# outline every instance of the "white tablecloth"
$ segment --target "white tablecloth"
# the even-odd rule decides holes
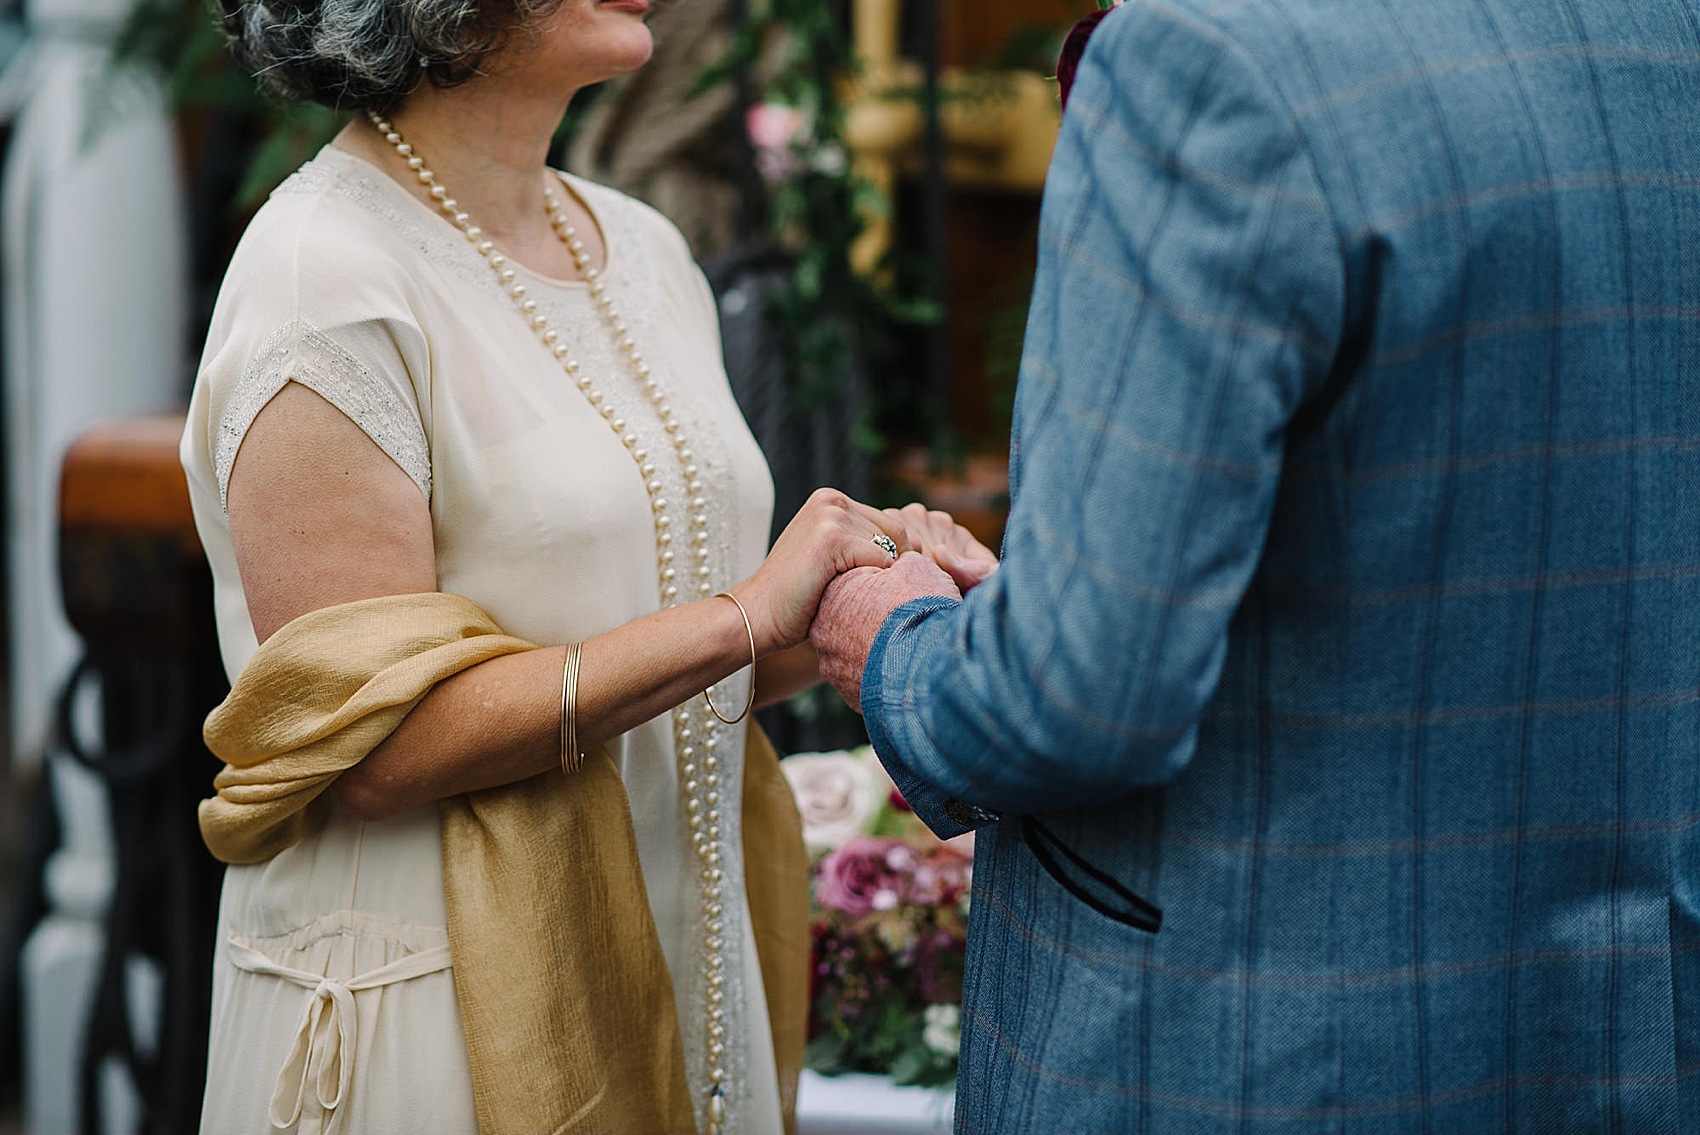
[[[797,1113],[799,1135],[947,1135],[953,1129],[954,1091],[950,1088],[895,1087],[887,1077],[858,1074],[825,1077],[806,1070],[801,1075]]]

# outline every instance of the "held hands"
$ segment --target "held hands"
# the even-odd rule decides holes
[[[904,524],[890,514],[857,502],[838,490],[827,488],[816,490],[776,540],[766,560],[750,578],[733,589],[747,610],[758,656],[799,645],[807,639],[823,590],[838,575],[859,568],[878,571],[892,564],[893,556],[879,540],[883,536],[900,554],[910,548]]]
[[[839,576],[826,588],[810,635],[820,660],[821,673],[854,709],[861,710],[861,680],[874,639],[892,610],[912,599],[932,595],[957,598],[989,577],[998,567],[997,557],[946,513],[912,503],[899,510],[885,510],[893,524],[902,524],[911,551],[884,570],[859,569]]]
[[[919,503],[912,503],[900,509],[886,509],[886,515],[904,526],[911,548],[929,557],[953,579],[961,593],[965,593],[994,573],[999,565],[998,558],[965,528],[956,522],[948,512],[929,509]]]
[[[890,611],[913,597],[942,594],[956,599],[991,575],[999,565],[995,555],[945,513],[915,503],[900,509],[876,510],[832,489],[818,489],[783,531],[757,573],[733,589],[748,613],[758,656],[793,647],[812,637],[821,658],[821,673],[859,710],[860,677],[873,639]]]
[[[819,657],[821,674],[857,712],[861,712],[861,682],[867,658],[877,634],[891,612],[909,600],[935,594],[961,599],[961,590],[931,557],[908,551],[887,569],[861,568],[838,576],[827,588],[811,631],[811,639]]]

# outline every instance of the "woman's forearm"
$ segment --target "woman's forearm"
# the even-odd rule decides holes
[[[761,659],[756,668],[755,708],[762,708],[779,703],[820,683],[822,679],[818,657],[812,644],[804,641],[800,646],[776,653]]]
[[[255,634],[260,642],[305,612],[376,596],[413,594],[437,589],[434,531],[427,503],[407,474],[348,418],[313,391],[290,382],[256,416],[231,473],[228,499],[232,540]],[[699,600],[634,620],[583,643],[576,726],[581,748],[595,746],[661,714],[750,663],[751,639],[761,658],[805,642],[822,590],[840,572],[889,564],[889,546],[908,547],[903,524],[832,489],[813,493],[753,574],[734,587],[750,622],[724,597]],[[445,797],[524,779],[558,764],[563,648],[555,647],[490,660],[440,683],[413,708],[392,736],[336,781],[333,794],[353,814],[373,819]],[[779,697],[804,680],[803,657],[779,668],[771,692]]]
[[[551,647],[486,661],[436,685],[387,739],[337,781],[333,792],[343,808],[364,819],[379,819],[437,799],[520,780],[559,766],[561,685],[565,648]],[[577,733],[581,748],[590,749],[662,714],[749,663],[750,650],[741,615],[731,602],[719,597],[677,606],[624,624],[583,643],[577,702]]]

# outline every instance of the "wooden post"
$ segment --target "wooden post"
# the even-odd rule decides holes
[[[82,654],[58,703],[56,752],[51,763],[56,785],[87,782],[97,789],[74,804],[80,823],[94,826],[100,847],[68,847],[55,855],[55,912],[32,937],[26,953],[26,1017],[34,1031],[48,1032],[44,1053],[55,1065],[36,1069],[27,1101],[34,1129],[91,1133],[114,1129],[156,1135],[195,1129],[203,1089],[217,897],[222,870],[200,844],[194,806],[208,792],[217,764],[200,743],[200,722],[224,692],[212,614],[211,580],[190,512],[186,482],[176,454],[184,419],[167,415],[115,421],[95,427],[73,441],[59,481],[59,579],[66,617],[81,641]],[[80,889],[63,883],[84,874],[90,883]]]

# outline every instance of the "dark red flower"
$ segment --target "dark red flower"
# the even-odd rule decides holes
[[[1104,8],[1095,11],[1075,23],[1065,38],[1056,69],[1060,97],[1064,110],[1080,62],[1091,35],[1101,21],[1114,8]]]

